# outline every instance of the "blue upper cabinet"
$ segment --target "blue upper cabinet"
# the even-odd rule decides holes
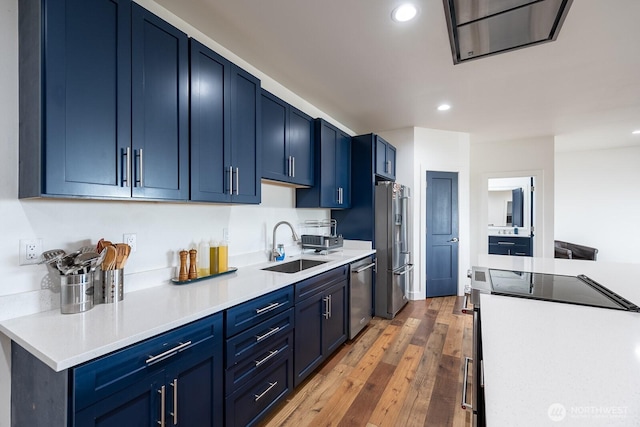
[[[260,80],[237,66],[233,65],[231,71],[231,162],[229,166],[231,171],[230,176],[234,179],[231,185],[232,193],[232,201],[240,203],[260,203],[261,197],[261,191],[260,174],[262,157],[261,126]]]
[[[19,197],[34,197],[149,198],[153,199],[186,200],[188,195],[188,56],[186,35],[128,0],[49,0],[38,2],[20,1],[19,41],[20,45],[20,166]]]
[[[191,189],[190,199],[194,201],[215,202],[260,203],[260,124],[260,81],[192,38],[190,42],[191,80]]]
[[[396,173],[396,151],[395,147],[377,135],[372,135],[372,137],[375,141],[375,172],[377,177],[381,180],[395,181]]]
[[[49,0],[45,1],[20,1],[19,39],[20,131],[20,174],[19,197],[60,196],[65,197],[76,196],[111,197],[122,198],[131,196],[131,189],[122,184],[124,176],[122,154],[131,145],[131,3],[127,0]]]
[[[262,162],[262,178],[300,185],[309,186],[313,185],[313,146],[314,142],[313,131],[313,119],[309,116],[290,105],[269,92],[262,90],[262,151],[263,155]]]
[[[132,149],[127,159],[131,173],[132,196],[159,199],[186,200],[188,198],[189,180],[189,104],[189,84],[188,39],[187,35],[138,5],[133,3],[132,22]]]
[[[322,119],[315,119],[315,125],[314,186],[308,189],[296,189],[296,206],[302,208],[331,208],[342,209],[350,207],[351,195],[350,191],[351,171],[351,137],[334,126]]]

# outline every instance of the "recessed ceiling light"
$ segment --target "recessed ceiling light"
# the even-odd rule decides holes
[[[639,134],[640,134],[640,129],[636,130],[635,130],[631,133],[636,135]]]
[[[392,19],[397,22],[405,22],[410,20],[414,18],[417,14],[417,7],[410,3],[406,3],[399,6],[393,10],[392,15]]]
[[[446,111],[450,109],[452,107],[448,104],[442,104],[437,107],[438,111]]]

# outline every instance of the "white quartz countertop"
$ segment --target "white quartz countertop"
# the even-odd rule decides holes
[[[620,311],[483,294],[481,298],[481,310],[486,419],[488,426],[590,426],[640,426],[640,314]]]
[[[240,267],[237,272],[184,285],[175,285],[169,280],[157,286],[125,294],[123,301],[111,304],[99,304],[87,312],[75,314],[61,314],[59,310],[53,310],[0,322],[0,331],[30,352],[56,371],[61,371],[199,319],[260,296],[373,254],[375,250],[344,249],[324,255],[303,254],[302,258],[323,260],[327,263],[293,274],[264,271],[260,269],[278,263],[272,262]],[[302,257],[298,256],[284,260],[289,261]]]
[[[486,413],[488,426],[545,426],[550,425],[573,426],[621,426],[640,425],[640,314],[622,311],[484,294],[481,297],[481,312]],[[512,270],[571,275],[584,274],[639,306],[640,304],[640,265],[586,261],[482,255],[477,265],[486,267]]]

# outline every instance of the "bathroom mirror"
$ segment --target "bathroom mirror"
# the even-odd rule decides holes
[[[500,233],[500,228],[523,228],[526,233],[531,225],[531,201],[532,177],[515,177],[513,178],[493,178],[489,179],[488,188],[488,225],[491,231],[496,231]]]

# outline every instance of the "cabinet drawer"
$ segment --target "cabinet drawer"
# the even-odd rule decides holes
[[[86,363],[70,370],[74,387],[75,410],[80,409],[134,384],[154,372],[160,370],[178,354],[185,357],[200,351],[210,351],[218,345],[222,345],[222,314],[220,313],[192,323],[97,359]]]
[[[300,282],[295,284],[295,298],[296,302],[301,301],[318,293],[321,292],[339,281],[344,280],[348,277],[348,272],[349,266],[345,265],[330,271]]]
[[[250,381],[262,372],[266,371],[284,357],[290,357],[293,353],[293,330],[289,330],[287,334],[283,335],[279,335],[274,339],[270,339],[268,344],[262,346],[234,366],[229,367],[226,371],[226,395],[231,394]]]
[[[251,426],[256,424],[268,411],[289,394],[293,387],[292,378],[292,357],[283,357],[267,371],[257,377],[251,382],[226,398],[226,426]]]
[[[226,311],[226,336],[230,337],[260,323],[265,320],[292,307],[293,303],[293,287],[289,286],[285,288],[268,294],[231,308]]]
[[[226,341],[226,367],[230,367],[240,362],[245,358],[250,357],[263,348],[272,345],[273,341],[278,339],[289,332],[293,329],[294,315],[294,310],[291,308],[285,312],[275,316],[243,332]]]

